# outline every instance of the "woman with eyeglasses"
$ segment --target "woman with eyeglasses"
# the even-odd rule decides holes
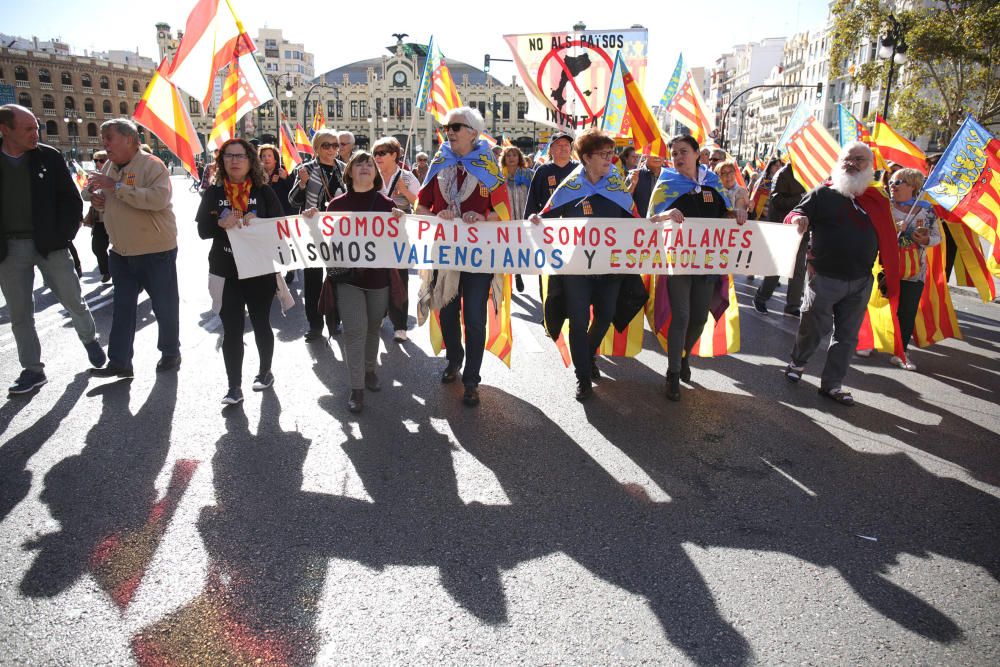
[[[307,211],[311,209],[324,210],[334,198],[345,191],[342,174],[344,165],[337,158],[339,147],[338,133],[325,127],[315,133],[312,140],[316,158],[297,167],[295,178],[296,183],[289,191],[288,202],[299,211]],[[309,328],[305,336],[307,341],[317,341],[324,338],[323,328],[325,319],[329,336],[336,333],[337,325],[332,317],[325,318],[319,313],[318,303],[325,275],[324,268],[308,268],[303,270],[305,310]]]
[[[364,405],[364,389],[377,393],[382,388],[375,372],[380,339],[379,330],[390,303],[391,294],[401,295],[406,293],[396,269],[357,268],[352,270],[350,279],[336,283],[336,305],[344,326],[343,343],[344,357],[348,370],[351,389],[348,401],[348,410],[353,413],[361,413]],[[334,198],[327,210],[331,212],[384,212],[390,215],[394,210],[394,201],[384,194],[382,176],[375,159],[366,151],[358,151],[353,154],[344,171],[346,193]]]
[[[673,167],[663,169],[652,196],[648,213],[651,222],[670,222],[682,226],[687,218],[730,218],[730,206],[718,176],[708,168],[699,164],[699,144],[690,135],[676,135],[668,143]],[[680,401],[680,381],[690,382],[691,376],[689,357],[706,324],[714,293],[722,289],[723,281],[720,275],[683,275],[659,276],[656,285],[656,300],[669,299],[670,321],[667,334],[668,369],[666,374],[665,393],[669,400]],[[746,222],[746,209],[735,213],[738,224]]]
[[[619,171],[612,168],[615,142],[611,136],[595,127],[578,135],[573,146],[582,163],[558,187],[541,213],[528,217],[532,223],[539,224],[542,218],[635,218],[633,200]],[[575,397],[580,402],[593,396],[593,381],[601,376],[595,356],[613,320],[623,276],[615,274],[601,275],[562,275],[550,277],[547,299],[561,290],[569,325],[569,346],[577,382]]]
[[[917,197],[922,188],[925,178],[918,170],[910,168],[900,168],[892,173],[888,183],[893,218],[898,232],[901,275],[899,300],[897,315],[904,352],[906,351],[912,336],[927,274],[926,248],[938,245],[942,238],[938,223],[930,203]],[[910,359],[892,355],[890,363],[905,370],[916,371],[916,366]],[[874,351],[868,349],[856,351],[859,356],[868,357]]]
[[[199,237],[213,240],[209,256],[210,288],[215,308],[223,324],[222,350],[229,388],[221,403],[227,405],[240,404],[244,399],[242,389],[243,338],[245,323],[245,314],[249,314],[259,358],[259,370],[252,384],[253,391],[262,391],[274,385],[274,377],[271,369],[274,341],[269,316],[278,285],[276,273],[239,279],[228,233],[246,226],[255,217],[268,218],[284,216],[284,209],[266,179],[256,151],[245,139],[230,139],[222,145],[216,162],[215,182],[206,189],[196,216]]]
[[[413,171],[414,176],[418,179],[418,182],[423,183],[429,168],[429,156],[424,152],[418,152],[415,157],[415,165]]]
[[[420,183],[412,173],[402,168],[399,163],[403,148],[395,137],[386,137],[375,142],[372,154],[381,178],[380,192],[394,201],[397,208],[407,213],[411,212],[420,190]],[[404,301],[399,308],[390,303],[389,317],[394,329],[394,341],[399,342],[408,341],[407,329],[408,319],[408,301]],[[409,273],[407,269],[399,269],[398,272],[404,286],[408,285],[408,277]]]
[[[442,121],[447,138],[435,157],[419,194],[416,213],[434,215],[446,220],[456,219],[471,225],[500,219],[493,207],[490,193],[499,183],[501,177],[487,142],[479,138],[486,126],[478,110],[468,107],[459,107],[449,111]],[[502,278],[495,282],[492,274],[461,271],[439,270],[431,272],[422,272],[421,301],[421,315],[428,309],[438,310],[448,363],[440,378],[442,383],[454,383],[463,367],[462,379],[464,386],[463,403],[470,408],[479,405],[480,370],[486,345],[487,304],[492,286],[495,298],[503,292]],[[465,348],[462,343],[462,321],[465,327]]]
[[[731,160],[724,160],[715,165],[714,171],[721,181],[723,191],[732,207],[745,221],[749,213],[749,195],[747,189],[740,185],[737,180],[737,164]]]

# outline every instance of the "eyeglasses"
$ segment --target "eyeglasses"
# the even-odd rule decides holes
[[[601,151],[594,152],[589,155],[596,156],[604,160],[611,160],[614,154],[614,150],[607,150]]]
[[[473,129],[472,127],[466,124],[458,122],[447,124],[442,127],[447,131],[455,132],[456,133],[460,131],[464,128]]]
[[[908,185],[905,181],[899,180],[892,180],[887,183],[891,187],[904,185]]]
[[[239,161],[248,160],[248,155],[244,153],[236,154],[229,153],[225,153],[223,156],[224,160]]]
[[[319,143],[319,148],[322,149],[328,149],[335,148],[339,145],[336,143],[325,142],[320,144]]]
[[[710,163],[715,163],[723,161],[723,158],[717,157],[710,157],[709,160]]]
[[[418,158],[417,161],[420,162],[427,162],[427,158]]]
[[[98,165],[106,163],[107,160],[105,159],[96,159],[95,162],[95,164],[99,164]]]
[[[378,157],[388,155],[391,153],[388,151],[380,150],[372,152],[374,157]]]

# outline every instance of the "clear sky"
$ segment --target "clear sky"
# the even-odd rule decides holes
[[[826,24],[828,3],[823,0],[781,1],[759,0],[671,0],[661,3],[582,0],[571,2],[546,2],[538,0],[495,0],[478,4],[471,2],[344,2],[231,0],[251,37],[262,27],[282,28],[286,40],[304,43],[307,50],[315,54],[317,75],[335,67],[386,53],[384,47],[395,42],[392,33],[408,33],[407,41],[426,43],[433,33],[446,57],[482,67],[484,53],[499,58],[511,58],[502,34],[569,30],[579,20],[590,29],[620,29],[637,23],[649,29],[649,64],[644,92],[650,104],[656,104],[681,50],[691,66],[710,65],[714,58],[738,43],[794,34]],[[67,0],[36,0],[11,4],[3,10],[0,32],[44,40],[59,38],[69,43],[74,54],[85,50],[138,49],[140,54],[156,59],[155,24],[161,21],[182,29],[195,0],[156,2],[149,0],[100,6]],[[505,82],[515,73],[512,64],[496,63],[490,72]]]

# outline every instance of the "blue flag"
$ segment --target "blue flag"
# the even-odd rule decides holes
[[[561,182],[542,211],[545,212],[563,205],[586,197],[601,196],[616,204],[629,213],[634,213],[634,203],[621,175],[617,169],[613,168],[596,184],[592,183],[586,178],[583,165],[580,165]]]
[[[725,193],[720,180],[716,174],[703,165],[699,165],[699,177],[697,181],[691,179],[672,168],[663,168],[652,194],[650,202],[653,214],[657,214],[666,210],[680,197],[693,191],[700,191],[704,187],[712,188],[722,197],[728,209],[732,209],[732,205]]]

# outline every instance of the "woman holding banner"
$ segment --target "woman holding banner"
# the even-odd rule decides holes
[[[658,276],[656,287],[656,299],[659,305],[665,299],[670,299],[667,308],[657,307],[657,312],[668,312],[670,317],[667,335],[668,365],[665,390],[667,398],[673,401],[680,401],[680,381],[689,382],[691,377],[689,355],[704,329],[713,300],[728,303],[728,283],[716,275],[686,275]],[[663,168],[651,199],[648,215],[652,222],[670,222],[680,226],[688,218],[729,218],[731,206],[725,195],[719,177],[707,167],[699,164],[699,144],[690,135],[676,135],[668,143],[674,168]],[[746,209],[736,209],[735,216],[740,225],[746,221]]]
[[[375,371],[380,340],[379,330],[390,303],[390,291],[398,304],[400,296],[405,297],[405,287],[396,269],[376,268],[357,268],[350,271],[346,278],[336,283],[336,306],[343,324],[344,356],[347,365],[351,388],[348,404],[349,412],[360,413],[363,409],[365,388],[375,393],[382,387]],[[363,151],[354,152],[344,171],[344,181],[347,192],[334,198],[327,210],[333,212],[393,212],[394,201],[380,191],[383,187],[382,177],[371,154]]]
[[[490,188],[499,177],[499,168],[493,157],[488,143],[479,137],[486,126],[479,112],[469,107],[459,107],[448,111],[442,122],[448,138],[433,159],[418,197],[417,214],[435,215],[444,220],[458,219],[467,224],[500,220],[491,203]],[[462,380],[465,387],[463,403],[471,408],[479,404],[480,370],[486,344],[487,304],[494,279],[492,274],[447,270],[438,270],[431,272],[422,272],[423,283],[420,290],[421,309],[439,310],[441,331],[448,363],[440,378],[442,383],[454,383],[465,362]],[[462,344],[462,321],[464,321],[466,350]]]
[[[532,215],[529,219],[537,225],[543,218],[636,218],[632,198],[619,171],[611,168],[615,145],[613,137],[593,127],[580,134],[573,145],[582,163],[559,185],[540,215]],[[547,297],[552,298],[560,290],[564,300],[566,317],[569,321],[569,347],[577,380],[576,399],[582,401],[593,395],[592,381],[600,377],[595,356],[614,317],[623,275],[610,274],[605,275],[565,275],[550,277]]]
[[[259,357],[259,371],[252,385],[253,391],[262,391],[272,386],[274,379],[271,369],[274,340],[269,318],[270,311],[278,286],[278,274],[269,274],[243,279],[239,279],[228,233],[245,226],[255,217],[268,218],[284,216],[284,209],[267,182],[256,149],[244,139],[230,139],[222,145],[216,161],[215,182],[205,190],[196,217],[199,237],[213,240],[209,256],[210,289],[214,308],[223,324],[222,348],[229,389],[221,402],[227,406],[243,402],[242,384],[243,342],[245,313],[249,313]]]

